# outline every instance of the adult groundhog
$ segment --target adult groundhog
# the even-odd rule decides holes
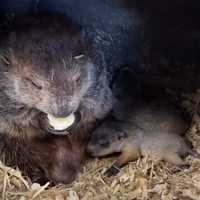
[[[84,34],[81,28],[60,16],[47,15],[36,17],[26,17],[26,19],[16,21],[14,30],[9,32],[3,36],[1,41],[0,80],[0,157],[7,164],[20,167],[26,175],[39,179],[43,176],[55,182],[63,182],[67,183],[73,180],[84,155],[85,145],[88,135],[93,128],[97,120],[102,118],[111,110],[113,99],[112,93],[108,85],[106,67],[102,65],[100,67],[95,51],[89,47],[84,38]],[[80,120],[75,120],[74,124],[66,130],[54,131],[48,119],[49,114],[55,118],[66,118],[71,115],[79,116]],[[57,166],[63,162],[68,164],[60,171]],[[66,136],[48,136],[53,133],[63,135],[70,134]],[[46,165],[48,162],[55,166]],[[56,168],[56,173],[51,171]],[[72,176],[67,173],[73,172]]]

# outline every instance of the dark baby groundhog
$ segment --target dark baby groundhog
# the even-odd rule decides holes
[[[60,16],[46,15],[47,16],[30,17],[20,20],[16,20],[14,29],[2,36],[0,51],[0,154],[0,158],[7,164],[13,166],[17,166],[23,171],[25,175],[39,179],[41,175],[55,182],[63,182],[67,183],[73,180],[83,159],[87,139],[89,134],[94,127],[97,119],[102,119],[112,108],[113,97],[107,79],[107,72],[105,66],[99,66],[96,61],[95,52],[87,43],[84,38],[84,33],[81,28],[77,26],[70,21]],[[48,121],[46,116],[49,114],[56,117],[66,117],[73,113],[76,117],[77,112],[81,118],[69,130],[55,133],[69,136],[49,136],[53,133],[48,126]],[[63,164],[64,168],[58,168]]]
[[[114,173],[113,169],[119,168],[130,161],[134,161],[141,156],[149,156],[160,160],[164,160],[176,165],[181,165],[185,164],[181,157],[190,153],[195,154],[186,143],[180,135],[185,132],[188,125],[185,121],[181,119],[179,115],[166,107],[161,108],[154,106],[144,106],[135,110],[135,112],[130,110],[131,113],[127,112],[121,112],[120,119],[115,120],[113,119],[109,120],[104,123],[93,132],[92,136],[87,148],[88,151],[91,155],[96,157],[108,155],[117,152],[122,153],[116,162],[111,169],[107,171],[107,175],[111,175]]]

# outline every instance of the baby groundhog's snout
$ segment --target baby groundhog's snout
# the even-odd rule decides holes
[[[89,143],[87,147],[87,153],[92,156],[95,156],[96,154],[96,149],[95,145],[93,145]]]
[[[108,151],[109,151],[110,143],[110,141],[106,138],[92,138],[88,144],[87,149],[87,153],[92,156],[103,156],[109,153],[110,152],[105,152]]]

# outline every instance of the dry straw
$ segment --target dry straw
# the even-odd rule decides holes
[[[42,186],[36,183],[31,183],[31,181],[21,175],[20,171],[7,167],[0,162],[0,199],[7,200],[86,200],[200,200],[200,160],[193,158],[190,155],[186,160],[191,164],[189,168],[180,168],[163,162],[153,161],[148,158],[142,158],[124,167],[117,176],[110,178],[103,176],[103,172],[113,163],[115,158],[88,161],[82,172],[74,183],[70,185],[58,185],[50,188],[48,183]],[[193,143],[194,147],[200,152],[200,134],[199,130],[200,118],[193,112],[194,119],[191,128],[188,132],[188,136]],[[184,101],[185,106],[191,109],[193,105],[196,106],[195,99],[199,100],[199,92],[191,97]]]

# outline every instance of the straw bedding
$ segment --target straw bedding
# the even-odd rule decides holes
[[[154,162],[148,158],[142,158],[125,166],[117,176],[110,178],[104,177],[103,172],[114,162],[115,158],[97,159],[93,159],[89,160],[81,173],[75,182],[70,185],[57,185],[51,188],[48,183],[42,186],[36,183],[32,183],[28,178],[22,176],[19,170],[15,170],[0,163],[0,199],[9,200],[27,200],[31,199],[54,200],[121,200],[184,200],[200,200],[200,160],[189,155],[186,159],[190,165],[189,167],[184,167],[180,168],[164,162],[154,160]],[[194,94],[185,96],[183,104],[191,113],[193,117],[193,121],[190,129],[187,133],[187,137],[191,140],[196,150],[200,153],[200,118],[194,111],[200,98],[200,92],[198,91]]]

